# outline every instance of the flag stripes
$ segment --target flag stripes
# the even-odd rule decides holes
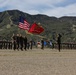
[[[26,20],[21,17],[19,24],[19,28],[26,30],[29,30],[30,25]]]

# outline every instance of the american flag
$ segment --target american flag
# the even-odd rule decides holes
[[[24,18],[20,17],[19,26],[19,28],[26,30],[29,30],[30,25]]]

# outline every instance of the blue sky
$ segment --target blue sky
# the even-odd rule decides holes
[[[45,15],[58,17],[65,16],[76,16],[76,0],[0,0],[0,12],[7,10],[12,10],[16,9],[22,11],[33,15],[38,14],[45,14]]]

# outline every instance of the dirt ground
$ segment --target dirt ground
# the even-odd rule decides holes
[[[43,49],[45,50],[38,49],[34,49],[32,50],[23,51],[19,51],[15,50],[17,51],[11,50],[0,50],[0,75],[76,75],[76,50],[67,50],[65,49],[60,51],[62,52],[58,52],[58,50],[54,49]]]

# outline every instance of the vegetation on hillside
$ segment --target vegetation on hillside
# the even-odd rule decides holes
[[[54,17],[50,17],[46,15],[40,15],[42,14],[35,15],[31,15],[27,13],[22,12],[18,10],[7,10],[9,11],[0,12],[0,40],[4,39],[9,40],[7,39],[11,39],[12,34],[15,33],[15,34],[18,33],[22,33],[22,34],[27,36],[27,37],[31,39],[31,38],[33,39],[37,39],[35,38],[41,37],[39,38],[43,37],[47,39],[51,39],[51,40],[55,41],[58,33],[60,33],[62,36],[62,42],[75,42],[76,40],[76,17],[66,16],[58,18]],[[21,30],[18,28],[19,18],[21,16],[23,17],[32,25],[34,22],[39,23],[42,25],[45,30],[42,34],[38,35],[32,35],[28,34],[23,30]]]

